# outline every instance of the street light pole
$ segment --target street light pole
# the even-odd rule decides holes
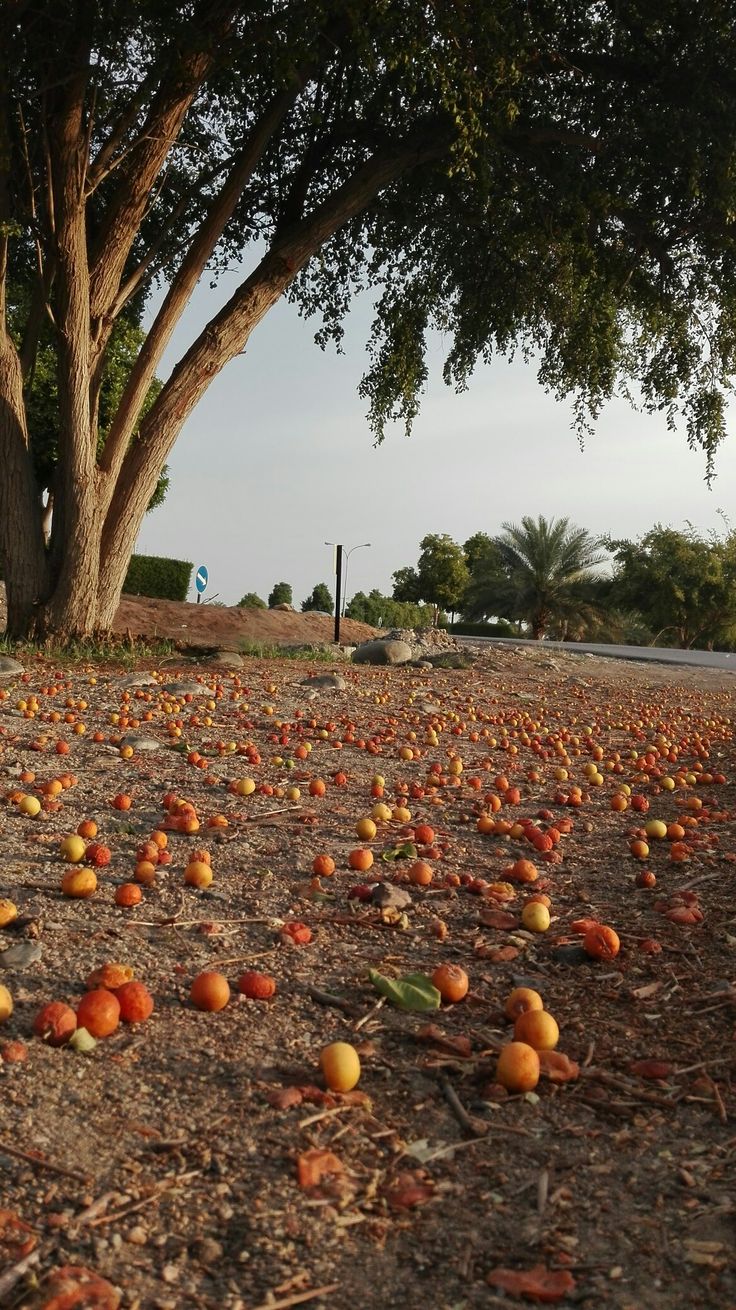
[[[334,550],[335,592],[334,640],[335,644],[339,643],[340,636],[341,598],[342,565],[343,555],[343,545],[329,542],[325,542],[325,545],[332,545]]]
[[[358,549],[371,547],[371,543],[362,543],[349,549],[345,554],[345,562],[344,585],[343,591],[342,614],[344,618],[347,602],[347,588],[348,566],[349,558],[353,551]]]

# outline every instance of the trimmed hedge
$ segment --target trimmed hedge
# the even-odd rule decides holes
[[[127,594],[182,601],[186,600],[189,588],[193,564],[189,562],[161,557],[133,554],[122,591]]]
[[[506,637],[512,637],[516,635],[510,624],[504,621],[492,623],[465,623],[461,622],[447,625],[447,631],[453,634],[468,636],[489,637],[493,636]]]

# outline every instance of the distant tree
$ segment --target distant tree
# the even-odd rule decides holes
[[[402,602],[381,594],[376,588],[367,595],[363,592],[355,593],[346,609],[346,617],[360,621],[380,628],[419,628],[431,625],[433,617],[433,610],[418,603]]]
[[[327,584],[323,583],[316,584],[312,592],[302,603],[301,608],[302,612],[319,611],[331,614],[334,612],[334,602],[333,597]]]
[[[577,625],[588,623],[603,607],[603,597],[595,571],[605,558],[600,541],[591,537],[587,530],[571,525],[568,518],[550,519],[524,516],[520,525],[503,523],[501,534],[493,539],[497,555],[480,559],[468,593],[466,612],[480,616],[491,611],[503,617],[528,623],[533,638],[539,639],[548,633],[551,625],[565,632]]]
[[[467,567],[471,574],[478,563],[481,559],[495,553],[495,548],[493,540],[487,533],[478,531],[466,540],[462,547]]]
[[[293,604],[293,593],[291,584],[284,582],[277,582],[272,590],[268,598],[268,607],[272,608],[280,604]]]
[[[415,603],[419,601],[419,594],[420,584],[417,572],[413,567],[404,567],[393,573],[393,599],[398,602],[409,603]]]
[[[417,569],[403,568],[394,573],[394,598],[398,600],[421,600],[435,606],[435,622],[440,609],[455,611],[461,608],[470,577],[463,549],[447,534],[427,534],[420,543],[420,552]]]
[[[238,603],[238,607],[253,609],[267,609],[266,602],[255,593],[249,592],[244,595]]]
[[[607,542],[615,561],[611,592],[614,603],[637,610],[654,633],[654,643],[663,638],[665,645],[677,644],[680,648],[731,646],[736,638],[736,533],[729,531],[725,537],[704,536],[690,526],[683,532],[658,524],[638,541],[623,540]]]

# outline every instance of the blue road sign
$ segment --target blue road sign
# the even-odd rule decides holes
[[[206,589],[208,582],[208,569],[205,565],[199,567],[196,574],[195,583],[196,589],[199,594],[203,594]]]

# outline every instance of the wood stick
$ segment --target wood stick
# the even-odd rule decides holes
[[[292,1295],[278,1300],[269,1300],[254,1308],[254,1310],[285,1310],[289,1307],[304,1303],[322,1296],[326,1296],[338,1290],[340,1286],[339,1281],[331,1284]]]
[[[89,1227],[98,1227],[116,1222],[116,1221],[140,1210],[159,1199],[162,1194],[175,1188],[201,1174],[202,1170],[194,1170],[164,1179],[149,1195],[119,1209],[109,1214],[105,1214],[88,1221]]]
[[[441,1077],[439,1081],[444,1096],[452,1111],[459,1123],[467,1133],[474,1137],[482,1137],[488,1132],[490,1125],[477,1119],[466,1110],[449,1080]]]
[[[41,1261],[41,1253],[37,1248],[33,1251],[0,1275],[0,1301],[5,1301],[5,1299],[24,1275]]]
[[[357,1006],[351,1001],[318,988],[311,985],[307,985],[306,992],[312,999],[325,1006],[338,1009],[352,1018],[358,1016],[360,1012]]]
[[[4,1139],[0,1138],[0,1152],[33,1165],[39,1168],[82,1183],[88,1186],[91,1180],[90,1176],[55,1163],[40,1155],[22,1150],[7,1143]]]

